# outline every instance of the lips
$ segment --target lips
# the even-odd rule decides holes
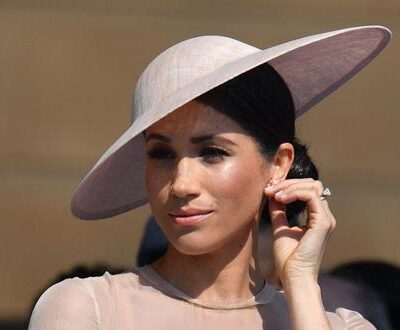
[[[172,219],[174,223],[183,226],[192,226],[194,225],[202,222],[210,216],[213,212],[212,210],[207,210],[192,208],[181,208],[181,209],[170,212],[168,214]]]

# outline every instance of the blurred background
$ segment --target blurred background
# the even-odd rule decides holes
[[[400,85],[400,2],[396,0],[313,1],[257,0],[238,1],[130,0],[28,1],[0,0],[0,305],[0,320],[22,320],[27,317],[35,297],[61,273],[68,272],[77,265],[91,266],[104,264],[123,269],[133,265],[144,226],[149,210],[147,206],[109,220],[85,222],[73,218],[69,210],[70,198],[75,187],[101,154],[129,126],[132,91],[139,74],[158,53],[178,41],[201,34],[219,34],[233,37],[262,48],[303,36],[356,25],[379,24],[390,28],[394,35],[392,41],[382,54],[356,77],[301,118],[298,123],[299,137],[310,146],[310,152],[321,170],[323,182],[334,191],[330,203],[338,221],[337,229],[327,249],[322,270],[327,270],[348,261],[363,260],[380,260],[400,265],[399,230],[400,198],[400,102],[398,89]]]

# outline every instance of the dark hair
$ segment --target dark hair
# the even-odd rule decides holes
[[[318,171],[307,153],[307,147],[299,142],[295,136],[295,119],[294,104],[290,91],[283,79],[271,65],[263,64],[213,89],[197,98],[199,102],[212,107],[234,120],[257,141],[260,151],[268,157],[275,155],[281,143],[289,142],[294,146],[295,157],[287,178],[310,178],[318,179]],[[305,209],[305,202],[297,201],[287,205],[287,216],[290,224],[296,224],[298,215]],[[264,221],[269,222],[269,214],[266,206],[262,217]]]

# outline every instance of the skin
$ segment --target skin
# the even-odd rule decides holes
[[[213,109],[193,100],[156,123],[146,130],[146,182],[151,210],[170,242],[167,254],[151,266],[162,276],[189,296],[212,303],[226,303],[246,300],[261,290],[264,282],[257,259],[257,243],[259,214],[264,201],[268,199],[271,215],[274,259],[277,271],[287,295],[294,328],[321,329],[329,327],[322,304],[316,279],[325,244],[335,222],[326,202],[319,199],[322,189],[322,183],[311,180],[285,180],[294,156],[293,146],[287,142],[280,146],[275,156],[268,158],[261,154],[255,140],[234,121]],[[308,206],[308,222],[305,228],[288,228],[283,205],[297,199],[305,201]],[[176,220],[176,214],[183,210],[205,214],[203,220],[188,226]],[[313,317],[304,318],[313,311]]]

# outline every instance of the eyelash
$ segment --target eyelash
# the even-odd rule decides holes
[[[147,152],[148,158],[153,159],[172,159],[174,158],[174,154],[170,151],[166,149],[162,148],[155,148]]]
[[[230,154],[226,151],[220,148],[216,147],[206,147],[201,150],[200,155],[201,157],[210,161],[217,161],[222,160]]]
[[[199,157],[202,157],[206,162],[213,163],[223,160],[226,157],[230,155],[227,151],[218,147],[205,147],[200,150]],[[175,158],[175,154],[171,151],[165,148],[155,148],[147,152],[148,158],[158,160],[166,160]]]

